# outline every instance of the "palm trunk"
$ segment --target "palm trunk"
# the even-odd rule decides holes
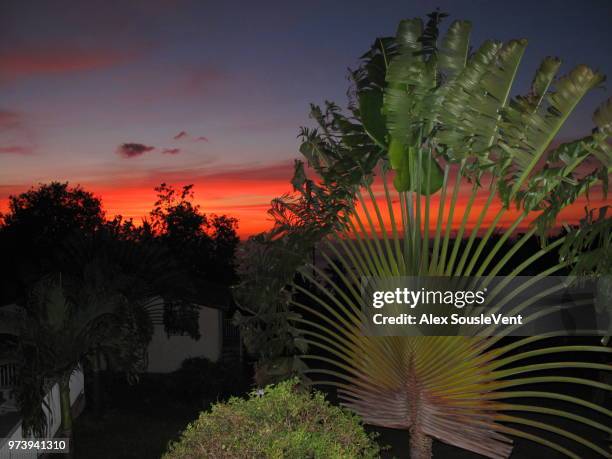
[[[72,427],[72,410],[70,398],[70,374],[66,377],[62,377],[59,383],[61,416],[61,426],[62,436],[67,439],[69,447],[69,451],[64,457],[72,458],[74,449]]]
[[[96,417],[101,417],[103,412],[103,406],[101,383],[101,364],[100,353],[97,349],[93,356],[92,363],[92,392],[93,412]]]
[[[421,398],[423,396],[417,376],[416,368],[414,360],[414,355],[411,354],[409,366],[409,376],[407,382],[407,392],[411,401],[409,402],[411,423],[410,432],[410,459],[430,459],[432,456],[432,439],[423,432],[421,422],[422,413],[421,408],[422,401]]]
[[[432,439],[421,431],[418,427],[412,427],[410,430],[410,459],[430,459],[432,456]]]

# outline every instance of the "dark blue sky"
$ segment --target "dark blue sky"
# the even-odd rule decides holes
[[[612,76],[612,1],[349,1],[269,2],[144,0],[140,1],[61,1],[3,0],[0,4],[0,197],[37,182],[57,179],[81,182],[110,195],[106,205],[136,216],[149,196],[135,190],[149,190],[158,179],[195,182],[214,209],[264,206],[279,189],[272,183],[286,183],[289,173],[281,167],[297,156],[296,134],[300,125],[307,124],[308,103],[330,99],[344,105],[347,86],[346,71],[377,37],[394,34],[399,19],[424,15],[438,6],[450,14],[447,25],[455,18],[473,21],[472,44],[477,47],[486,38],[506,39],[526,37],[529,43],[516,88],[524,92],[541,58],[551,54],[563,58],[563,72],[582,62]],[[597,105],[611,95],[607,87],[587,97],[566,126],[563,137],[575,137],[591,130],[590,116]],[[230,187],[250,174],[254,174],[248,185]],[[124,193],[113,196],[113,190],[133,190],[132,199]],[[141,145],[132,149],[117,149],[124,142]],[[227,185],[207,186],[216,179],[225,178]]]

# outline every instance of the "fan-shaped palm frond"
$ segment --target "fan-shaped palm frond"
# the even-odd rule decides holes
[[[560,355],[567,353],[598,353],[610,355],[612,349],[595,345],[545,345],[563,332],[521,338],[504,345],[500,342],[501,336],[463,336],[383,337],[367,336],[363,331],[363,300],[360,288],[362,275],[383,278],[425,275],[459,276],[475,272],[486,279],[494,277],[507,262],[514,260],[511,278],[517,276],[563,243],[563,237],[518,262],[517,251],[533,233],[519,236],[510,250],[493,264],[491,254],[497,247],[486,253],[460,241],[472,211],[469,203],[454,241],[450,238],[458,186],[445,179],[438,215],[431,215],[431,197],[404,193],[393,195],[384,176],[382,206],[373,188],[367,184],[358,195],[359,207],[344,232],[339,232],[327,241],[323,255],[334,277],[320,267],[311,266],[302,273],[318,289],[310,290],[295,286],[309,301],[293,301],[294,306],[311,318],[299,318],[305,342],[318,352],[303,357],[319,363],[308,372],[317,375],[315,381],[336,386],[343,403],[361,415],[366,423],[409,430],[411,434],[411,458],[429,457],[430,437],[493,458],[507,458],[512,450],[512,437],[521,437],[550,447],[571,457],[580,457],[560,443],[532,431],[555,434],[578,443],[590,451],[607,457],[611,454],[595,442],[556,425],[553,418],[564,418],[610,434],[612,430],[608,425],[574,413],[571,409],[552,408],[544,402],[550,398],[592,410],[607,417],[612,416],[609,410],[569,394],[535,389],[531,386],[550,383],[585,386],[611,392],[612,386],[582,377],[564,376],[563,369],[574,368],[610,371],[612,366],[588,361],[568,361],[562,357],[552,362],[533,363],[528,360],[543,355]],[[539,279],[558,271],[570,263],[566,259],[533,277]],[[537,422],[529,413],[546,415],[553,419],[550,423]],[[476,235],[484,225],[481,214],[471,234]],[[533,399],[533,404],[511,403],[517,397]],[[432,248],[428,229],[435,225]],[[477,187],[473,187],[468,202],[473,202]],[[452,201],[445,206],[444,197],[450,192]],[[463,180],[459,169],[457,183]],[[489,197],[496,192],[489,187]],[[525,305],[518,305],[513,311],[519,310]]]

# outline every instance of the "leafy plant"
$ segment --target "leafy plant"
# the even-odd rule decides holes
[[[612,250],[612,218],[608,217],[609,206],[598,209],[590,209],[577,227],[568,227],[564,243],[560,248],[561,260],[577,260],[572,269],[572,274],[576,276],[588,276],[597,278],[597,288],[596,305],[602,313],[612,302],[612,258],[610,254]],[[612,324],[610,322],[607,336],[602,339],[602,344],[607,344],[612,333]]]
[[[74,371],[88,363],[93,367],[94,388],[99,388],[99,365],[102,357],[108,368],[124,372],[133,381],[146,366],[146,350],[153,333],[153,319],[161,314],[159,302],[155,300],[162,285],[172,282],[174,286],[180,285],[173,270],[161,276],[159,263],[167,253],[127,241],[101,230],[95,234],[68,238],[57,250],[61,253],[56,266],[60,273],[51,274],[32,285],[25,300],[12,307],[0,308],[4,321],[0,334],[11,335],[10,350],[12,357],[20,361],[17,394],[23,418],[23,430],[39,435],[45,432],[48,420],[43,411],[44,398],[52,385],[58,383],[60,387],[62,426],[66,436],[70,435],[72,424],[68,383]],[[100,394],[94,390],[90,397],[96,409]]]
[[[186,185],[179,191],[172,186],[162,182],[156,189],[157,199],[147,221],[153,234],[161,244],[168,248],[171,255],[181,264],[185,271],[197,281],[207,280],[222,285],[228,285],[235,281],[234,253],[239,241],[236,231],[237,219],[226,215],[205,214],[199,205],[194,203],[195,196],[192,185]]]
[[[320,375],[314,381],[337,386],[345,404],[373,424],[410,430],[412,458],[431,456],[431,437],[491,457],[507,457],[512,450],[510,435],[535,441],[572,457],[579,457],[564,445],[532,433],[532,429],[555,434],[605,456],[610,454],[596,443],[556,426],[508,413],[519,411],[566,418],[610,434],[609,426],[565,410],[506,402],[514,398],[552,399],[579,406],[609,417],[611,411],[570,394],[532,389],[530,384],[563,383],[611,391],[610,385],[582,377],[551,375],[547,371],[574,368],[610,371],[610,365],[585,361],[522,364],[523,360],[540,356],[558,356],[568,352],[610,354],[610,348],[593,345],[536,346],[555,341],[555,333],[506,342],[500,337],[367,337],[361,331],[360,276],[390,277],[408,275],[493,277],[510,265],[509,279],[535,269],[536,263],[562,247],[563,257],[532,277],[535,281],[571,268],[599,270],[608,260],[609,219],[603,213],[595,231],[581,230],[548,242],[548,236],[561,211],[595,186],[606,190],[612,163],[611,144],[612,101],[605,102],[594,114],[595,128],[589,136],[555,147],[554,139],[583,96],[603,81],[603,76],[582,65],[559,78],[560,59],[545,58],[527,95],[510,97],[527,40],[488,41],[471,53],[469,40],[471,24],[456,20],[438,45],[438,24],[444,15],[435,12],[425,26],[419,18],[401,21],[396,37],[378,39],[352,74],[354,83],[348,116],[332,101],[324,109],[310,107],[318,129],[303,129],[301,151],[321,180],[308,179],[299,161],[292,181],[298,196],[285,196],[273,204],[280,241],[268,236],[280,247],[308,228],[321,238],[331,233],[322,256],[339,281],[309,260],[306,250],[272,254],[291,259],[274,290],[261,285],[267,299],[285,298],[276,316],[296,325],[291,334],[313,352],[299,357],[321,363],[306,373]],[[289,268],[300,268],[299,254],[306,265],[299,271],[309,286],[284,284],[295,275]],[[538,235],[544,245],[522,259],[519,251]],[[467,182],[469,191],[459,214],[460,192]],[[515,209],[519,213],[507,227],[500,223]],[[379,166],[382,190],[372,181]],[[249,259],[256,267],[266,266],[255,257]],[[524,234],[517,234],[522,224],[529,227]],[[536,376],[522,376],[534,371],[547,373]],[[282,260],[264,262],[282,267]],[[514,244],[506,251],[506,243],[515,237]],[[323,231],[315,232],[321,219]]]
[[[247,457],[280,458],[290,457],[301,458],[378,458],[379,449],[372,437],[365,432],[359,419],[349,412],[328,403],[320,392],[309,393],[299,388],[297,379],[292,379],[251,393],[248,399],[232,398],[227,402],[215,404],[210,411],[204,413],[184,431],[180,440],[170,445],[163,459],[194,458],[240,458]]]
[[[296,233],[291,232],[278,239],[269,234],[252,237],[241,248],[238,255],[239,263],[238,272],[242,282],[232,292],[239,309],[234,316],[234,320],[240,328],[242,341],[249,353],[257,359],[255,366],[255,382],[259,386],[281,381],[291,375],[300,374],[305,367],[296,355],[306,350],[294,325],[290,322],[289,301],[293,293],[290,287],[298,267],[304,265],[304,259],[312,247],[314,235],[302,232]]]
[[[72,418],[69,380],[83,359],[92,354],[109,336],[120,335],[120,322],[116,310],[125,303],[125,299],[112,290],[106,290],[96,272],[90,270],[84,274],[85,282],[76,289],[71,289],[71,296],[66,295],[63,279],[59,276],[51,276],[36,283],[30,291],[26,302],[21,306],[4,313],[5,333],[17,335],[15,354],[20,360],[17,395],[22,410],[24,431],[40,435],[46,432],[46,420],[43,410],[43,399],[51,385],[58,383],[59,387],[61,415],[61,427],[63,436],[72,438]]]
[[[353,115],[350,129],[342,131],[338,122],[328,123],[340,132],[331,143],[324,119],[322,132],[305,139],[307,145],[324,142],[329,151],[318,150],[318,163],[339,154],[358,154],[364,143],[351,150],[350,141],[366,132],[379,151],[382,191],[372,185],[371,173],[354,178],[355,203],[343,229],[330,236],[322,256],[341,281],[336,282],[315,264],[300,272],[317,290],[293,286],[310,301],[290,301],[309,318],[295,318],[310,349],[322,351],[301,357],[323,363],[307,372],[333,377],[316,382],[336,385],[345,405],[361,415],[366,423],[410,430],[412,458],[430,457],[432,438],[493,458],[508,457],[512,449],[510,435],[534,441],[572,457],[579,457],[562,444],[532,433],[528,428],[559,435],[607,458],[610,453],[593,442],[555,425],[508,413],[512,412],[535,413],[571,420],[610,434],[611,427],[567,410],[508,402],[512,398],[554,399],[587,408],[610,418],[611,411],[570,394],[516,387],[550,383],[565,383],[611,391],[610,385],[585,378],[548,372],[576,368],[610,371],[610,365],[586,361],[521,364],[526,359],[569,352],[611,354],[611,348],[593,345],[552,345],[523,350],[526,346],[542,345],[562,332],[524,338],[506,344],[500,335],[492,337],[373,337],[363,335],[359,287],[361,276],[475,276],[490,279],[511,263],[514,267],[507,279],[514,278],[571,239],[564,258],[533,277],[533,282],[573,266],[598,265],[595,247],[607,247],[607,228],[584,239],[581,235],[560,237],[522,260],[517,256],[521,247],[538,234],[544,241],[560,211],[597,184],[605,190],[612,163],[610,143],[611,101],[606,102],[594,115],[597,128],[586,138],[554,147],[553,140],[581,98],[603,80],[603,76],[582,65],[558,79],[559,59],[547,58],[538,69],[528,95],[510,97],[527,41],[515,40],[505,43],[487,41],[472,54],[469,43],[470,23],[454,21],[438,47],[438,24],[442,15],[434,12],[425,26],[420,19],[402,20],[395,38],[378,39],[355,75],[359,108],[349,107]],[[466,182],[470,188],[461,217],[458,210],[460,190]],[[519,213],[508,228],[499,223],[515,206]],[[517,236],[519,224],[533,220],[526,233]],[[512,248],[501,254],[505,243],[517,235]],[[514,312],[522,310],[528,303],[515,305]],[[389,169],[395,170],[391,191]],[[592,161],[599,164],[593,171],[587,170]],[[500,233],[496,243],[490,244],[493,234]],[[334,107],[335,119],[344,116]],[[524,375],[533,372],[546,372],[536,376]]]
[[[311,116],[320,126],[315,129],[302,128],[300,134],[302,141],[300,150],[308,162],[309,167],[316,172],[318,180],[308,178],[303,161],[296,160],[292,184],[294,192],[274,199],[268,212],[274,220],[274,227],[271,231],[251,237],[238,251],[238,273],[241,281],[234,289],[234,297],[239,309],[235,316],[247,350],[257,358],[255,377],[257,384],[262,385],[283,380],[291,375],[302,374],[304,366],[298,355],[306,349],[298,331],[290,321],[294,314],[289,309],[294,290],[291,286],[299,269],[316,253],[316,244],[329,233],[341,228],[353,203],[355,191],[365,178],[370,178],[377,163],[385,154],[377,148],[361,125],[343,114],[338,106],[328,102],[325,109],[311,105]]]

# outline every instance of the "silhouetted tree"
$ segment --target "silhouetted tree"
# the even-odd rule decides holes
[[[168,333],[187,333],[193,337],[199,337],[198,320],[199,305],[212,306],[226,306],[232,302],[229,288],[236,280],[236,273],[234,263],[234,255],[239,239],[236,233],[237,219],[224,215],[206,215],[194,201],[193,185],[185,185],[179,192],[171,185],[163,183],[155,188],[157,199],[148,219],[144,221],[142,237],[152,243],[161,245],[176,262],[177,266],[184,273],[191,288],[181,296],[176,296],[165,304],[164,323]]]
[[[235,218],[224,215],[217,215],[213,214],[209,216],[202,212],[200,206],[193,203],[194,196],[193,185],[185,185],[179,193],[173,186],[163,183],[155,189],[158,198],[150,215],[149,223],[154,233],[168,248],[173,255],[191,274],[195,280],[204,280],[227,286],[236,280],[234,264],[234,255],[239,239],[236,233],[237,222]]]
[[[102,208],[100,199],[90,192],[86,191],[78,185],[71,188],[68,183],[52,182],[48,184],[42,184],[23,193],[9,197],[9,211],[2,216],[2,224],[0,228],[0,252],[4,256],[0,269],[0,304],[11,302],[24,295],[26,285],[37,280],[43,275],[53,270],[53,263],[57,249],[66,238],[75,233],[92,233],[105,224],[105,214]]]
[[[189,320],[171,325],[199,338],[197,315],[200,281],[213,279],[227,287],[234,277],[233,255],[238,239],[235,232],[236,220],[230,217],[212,215],[209,220],[191,201],[193,194],[189,185],[178,194],[166,184],[157,188],[159,195],[150,219],[138,228],[132,220],[117,216],[107,221],[99,198],[79,186],[71,187],[66,183],[51,182],[10,198],[9,210],[2,218],[0,230],[0,247],[6,258],[2,268],[2,304],[17,303],[28,319],[12,329],[21,337],[10,342],[24,364],[21,373],[20,391],[26,424],[35,431],[41,424],[36,419],[45,393],[44,378],[56,379],[66,390],[67,378],[77,365],[90,362],[94,383],[98,381],[101,356],[109,368],[132,374],[144,368],[147,347],[152,335],[154,321],[167,319],[165,307],[169,304],[173,312]],[[65,353],[54,339],[25,342],[23,337],[44,336],[33,332],[35,324],[47,327],[48,302],[32,302],[33,298],[45,298],[49,277],[64,279],[56,286],[70,306],[62,326],[53,329],[58,339],[73,336],[73,319],[80,321],[82,317],[97,317],[98,313],[113,314],[111,332],[91,334],[87,341],[76,339],[65,345]],[[49,358],[47,363],[24,357],[32,350],[53,356],[60,364]],[[63,417],[64,430],[70,431],[71,420]],[[94,390],[94,404],[99,408],[99,391]],[[193,311],[197,320],[183,311]]]

